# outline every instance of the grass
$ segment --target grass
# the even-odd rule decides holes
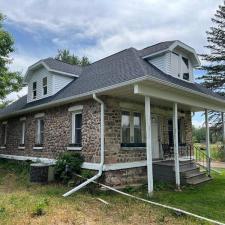
[[[183,209],[196,214],[225,223],[225,213],[224,215],[225,207],[225,170],[220,168],[221,175],[214,173],[212,174],[213,180],[207,183],[202,184],[197,186],[190,186],[182,187],[182,191],[178,192],[174,191],[174,187],[163,183],[157,184],[155,189],[158,190],[154,194],[152,200],[161,203],[176,207],[182,209]],[[146,187],[142,187],[142,189],[133,190],[132,194],[144,197],[144,193],[146,192]]]
[[[66,224],[71,225],[88,224],[92,225],[99,224],[119,224],[117,225],[128,224],[166,224],[170,225],[195,224],[208,224],[192,218],[184,216],[179,216],[170,211],[144,203],[110,192],[103,192],[93,195],[85,190],[79,192],[67,198],[63,198],[62,194],[66,192],[68,188],[58,184],[40,185],[30,184],[28,180],[28,165],[12,162],[0,160],[0,224],[9,225],[45,225],[47,224],[62,225]],[[173,203],[176,197],[182,205],[182,198],[172,191],[155,192],[155,200],[161,201],[168,196],[168,202]],[[96,199],[98,196],[111,204],[107,205]],[[163,189],[165,186],[158,186],[158,189]],[[128,192],[134,189],[127,189]],[[190,189],[189,194],[193,195]],[[136,189],[136,194],[139,194]]]

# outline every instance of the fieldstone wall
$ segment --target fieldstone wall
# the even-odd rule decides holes
[[[55,158],[62,152],[67,151],[67,148],[71,142],[72,113],[68,111],[68,108],[75,105],[83,105],[82,120],[82,131],[83,135],[82,140],[82,151],[81,151],[85,158],[85,161],[90,162],[97,162],[99,157],[99,147],[100,143],[99,138],[99,129],[100,117],[99,112],[100,108],[98,103],[93,100],[88,100],[90,101],[81,102],[74,104],[70,104],[45,110],[40,111],[38,112],[25,114],[19,117],[12,118],[7,121],[7,144],[5,149],[0,149],[0,154],[8,154],[28,156],[38,157]],[[42,150],[34,150],[35,142],[36,123],[35,114],[44,112],[44,142]],[[20,143],[22,129],[20,119],[22,117],[26,117],[25,148],[21,149],[18,148]],[[0,137],[2,137],[2,129],[0,129]]]
[[[68,111],[69,107],[77,105],[83,105],[82,118],[82,151],[78,151],[84,155],[86,162],[91,162],[96,163],[100,162],[100,104],[93,100],[88,100],[72,104],[69,104],[33,113],[24,114],[19,117],[15,117],[8,120],[7,129],[7,144],[5,149],[0,149],[0,154],[8,154],[30,156],[38,157],[55,158],[62,152],[67,151],[67,147],[71,142],[72,113]],[[105,103],[105,164],[141,161],[146,160],[146,152],[145,148],[129,148],[131,149],[121,148],[121,114],[120,99],[105,97],[101,97]],[[105,172],[105,183],[116,186],[142,182],[142,183],[146,181],[146,168],[142,167],[143,168],[137,168]],[[44,112],[44,142],[42,150],[34,150],[33,148],[35,144],[35,114]],[[165,109],[163,114],[157,114],[160,126],[160,139],[161,143],[168,144],[168,131],[168,117],[166,114],[169,109]],[[185,138],[187,144],[192,144],[192,135],[191,112],[185,112],[184,120]],[[19,149],[21,134],[22,129],[20,119],[22,117],[26,117],[25,149]],[[0,138],[1,134],[2,129],[0,129]]]

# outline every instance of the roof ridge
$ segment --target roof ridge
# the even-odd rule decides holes
[[[122,50],[118,52],[116,52],[112,54],[98,60],[94,62],[89,65],[87,65],[87,67],[92,65],[96,63],[106,59],[110,57],[114,56],[121,53],[125,51],[134,48],[132,47],[128,48]]]
[[[80,65],[73,64],[66,62],[62,61],[62,60],[51,57],[49,57],[42,60],[51,59],[57,61],[61,63],[62,63],[72,66],[83,67]]]

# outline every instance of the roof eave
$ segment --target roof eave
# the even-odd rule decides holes
[[[43,109],[50,108],[55,106],[72,102],[82,100],[82,99],[91,97],[93,93],[102,93],[106,91],[113,90],[113,89],[133,84],[143,81],[152,81],[171,87],[198,95],[203,96],[201,97],[209,98],[218,102],[218,103],[222,103],[225,104],[225,100],[220,99],[216,97],[207,95],[208,94],[201,93],[197,91],[191,90],[190,88],[186,88],[182,86],[156,78],[151,75],[146,75],[141,77],[133,79],[129,81],[126,81],[122,83],[114,85],[99,89],[94,90],[81,94],[65,98],[60,99],[52,102],[43,104],[34,107],[26,108],[28,109],[19,110],[1,117],[0,115],[0,119],[3,119],[22,114],[29,112],[38,110]]]

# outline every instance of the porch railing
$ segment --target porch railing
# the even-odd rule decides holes
[[[194,157],[195,161],[201,168],[207,172],[208,176],[210,176],[211,170],[211,159],[206,153],[204,148],[204,150],[202,149],[198,146],[194,146]]]

